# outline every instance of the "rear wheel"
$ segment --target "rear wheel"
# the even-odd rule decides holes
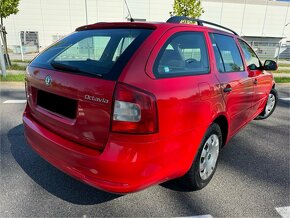
[[[183,185],[192,190],[199,190],[205,187],[209,182],[212,178],[217,166],[218,159],[222,141],[222,136],[220,127],[214,122],[208,129],[202,141],[200,148],[196,157],[189,171],[180,179]]]
[[[268,97],[268,99],[265,107],[261,114],[260,114],[255,118],[256,120],[265,119],[269,117],[274,111],[277,104],[278,98],[278,94],[276,90],[274,89],[272,89],[269,94]]]

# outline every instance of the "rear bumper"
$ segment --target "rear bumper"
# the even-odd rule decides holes
[[[185,173],[190,166],[190,162],[186,163],[180,159],[180,157],[184,160],[184,156],[178,154],[176,150],[181,148],[175,146],[169,150],[166,144],[164,144],[159,141],[152,138],[148,139],[148,136],[143,136],[142,143],[138,142],[133,144],[129,141],[120,140],[118,135],[114,135],[110,136],[107,144],[102,152],[86,147],[80,145],[61,137],[45,128],[35,121],[27,108],[23,115],[23,120],[26,139],[33,149],[41,156],[50,163],[67,174],[85,183],[102,190],[114,193],[128,193],[137,191],[158,183],[180,176]]]

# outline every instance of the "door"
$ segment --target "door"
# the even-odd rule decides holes
[[[212,121],[213,116],[220,107],[221,96],[219,93],[219,82],[215,76],[213,71],[210,67],[210,61],[208,53],[209,46],[204,32],[193,25],[193,27],[176,27],[169,30],[162,36],[152,51],[147,63],[146,70],[147,75],[155,79],[151,83],[150,92],[155,94],[157,100],[158,110],[160,137],[170,137],[183,133],[187,134],[194,129],[201,133],[194,137],[198,142]]]
[[[259,59],[253,50],[247,43],[240,39],[238,39],[238,41],[242,49],[246,63],[249,76],[251,78],[254,85],[254,92],[252,106],[252,110],[254,114],[259,108],[264,107],[264,104],[268,96],[270,90],[269,86],[271,86],[271,81],[270,77],[265,75],[263,71],[263,68]]]
[[[252,115],[248,113],[252,105],[253,91],[253,85],[252,78],[248,77],[248,73],[245,69],[239,49],[234,38],[231,36],[213,33],[210,36],[215,55],[217,71],[217,75],[220,82],[223,94],[227,112],[229,119],[229,132],[231,136],[248,121],[251,116]]]

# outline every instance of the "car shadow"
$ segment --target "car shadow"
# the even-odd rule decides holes
[[[47,191],[52,194],[64,200],[75,204],[84,205],[90,205],[97,204],[113,200],[122,196],[118,195],[109,193],[96,189],[78,181],[62,172],[56,168],[51,165],[32,150],[26,141],[23,132],[23,124],[21,124],[12,129],[8,133],[8,138],[11,145],[11,152],[14,158],[27,175],[35,181],[39,185]]]
[[[282,98],[283,99],[279,99],[277,105],[277,106],[282,107],[284,107],[289,108],[290,106],[290,101],[285,100]]]
[[[181,192],[192,192],[192,189],[189,188],[185,186],[181,183],[179,179],[172,179],[174,180],[170,180],[165,182],[159,185],[162,187],[170,190]]]

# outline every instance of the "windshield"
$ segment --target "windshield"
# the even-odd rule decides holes
[[[109,79],[117,79],[123,68],[133,54],[141,44],[149,35],[153,31],[148,29],[103,29],[101,30],[90,30],[75,32],[49,47],[36,58],[32,62],[29,66],[55,70],[55,69],[67,72],[102,77]]]

